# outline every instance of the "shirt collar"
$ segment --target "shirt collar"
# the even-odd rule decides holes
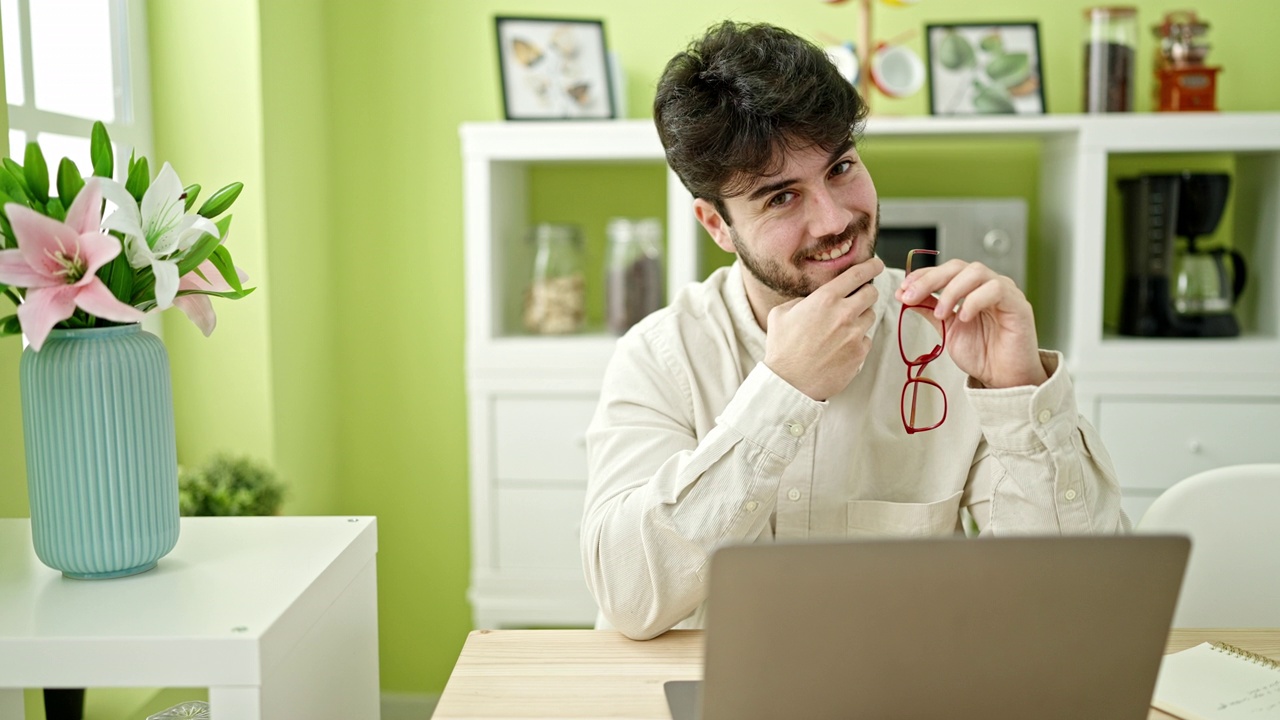
[[[743,275],[745,271],[740,260],[735,260],[729,271],[729,276],[725,284],[725,299],[736,334],[742,345],[757,363],[764,359],[766,334],[757,322],[746,294]],[[887,269],[872,281],[880,294],[873,307],[874,321],[867,335],[874,342],[879,328],[884,321],[891,304],[896,308],[897,302],[893,296],[902,279],[900,274]]]

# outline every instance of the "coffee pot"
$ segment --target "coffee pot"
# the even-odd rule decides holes
[[[1231,177],[1223,173],[1183,173],[1173,174],[1146,174],[1118,181],[1124,200],[1124,231],[1126,266],[1120,332],[1127,335],[1165,337],[1230,337],[1241,333],[1233,310],[1245,286],[1247,271],[1244,257],[1235,250],[1221,248],[1205,249],[1200,240],[1216,230],[1226,205]]]
[[[1180,315],[1199,317],[1217,315],[1230,316],[1236,301],[1243,290],[1246,279],[1246,268],[1243,257],[1239,252],[1220,248],[1207,251],[1197,249],[1195,240],[1188,238],[1185,252],[1179,254],[1175,262],[1175,281],[1173,291],[1175,313]],[[1228,272],[1227,265],[1228,259],[1232,269]],[[1238,329],[1230,334],[1238,334]]]

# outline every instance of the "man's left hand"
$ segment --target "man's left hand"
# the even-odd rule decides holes
[[[942,321],[946,322],[946,350],[958,367],[987,388],[999,388],[1041,384],[1048,378],[1040,359],[1032,307],[1014,281],[979,263],[952,259],[938,266],[914,270],[895,293],[897,299],[907,305],[927,305],[909,309],[929,320],[940,333]],[[936,304],[931,295],[937,293]]]

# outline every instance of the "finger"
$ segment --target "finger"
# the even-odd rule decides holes
[[[987,282],[999,277],[994,271],[982,264],[977,262],[968,264],[948,282],[938,293],[938,306],[934,314],[945,319],[955,314],[957,306],[966,301],[966,297]]]
[[[925,319],[932,325],[935,331],[941,336],[944,330],[943,325],[943,320],[935,316],[930,306],[925,305],[908,306],[908,310]]]
[[[854,302],[849,306],[850,310],[859,313],[868,312],[875,304],[879,298],[879,291],[872,283],[867,283],[858,288],[849,298]]]
[[[905,294],[904,299],[908,304],[913,304],[944,287],[970,264],[965,261],[954,259],[933,267],[928,267],[915,270],[903,280],[901,287]]]
[[[884,263],[876,256],[872,256],[869,260],[853,265],[815,291],[815,294],[821,293],[840,298],[848,297],[854,293],[862,286],[870,282],[884,270]]]
[[[997,277],[986,282],[966,295],[957,316],[961,322],[968,322],[974,319],[981,312],[1000,306],[1008,296],[1009,287],[1003,283]]]

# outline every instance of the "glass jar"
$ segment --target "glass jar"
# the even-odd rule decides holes
[[[608,247],[606,257],[606,324],[613,333],[621,335],[637,322],[664,305],[664,276],[661,245],[662,227],[657,219],[651,218],[636,220],[613,218],[607,225]]]
[[[1084,47],[1084,111],[1089,113],[1128,112],[1133,111],[1134,80],[1137,40],[1137,12],[1135,7],[1096,7],[1085,10]]]
[[[584,322],[585,290],[581,233],[576,226],[544,223],[535,227],[531,236],[536,246],[531,283],[525,299],[524,324],[529,331],[541,334],[566,334],[580,331]]]

